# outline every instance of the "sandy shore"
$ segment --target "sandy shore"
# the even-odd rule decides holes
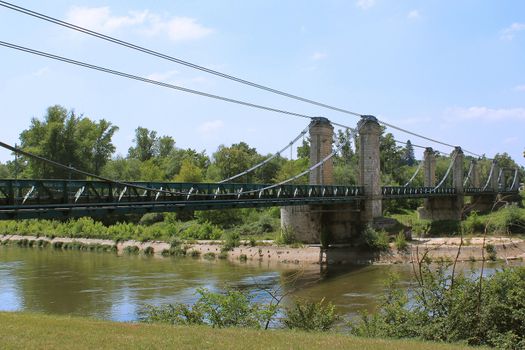
[[[429,238],[412,240],[405,251],[398,251],[393,244],[390,251],[381,253],[370,253],[354,247],[343,245],[337,245],[327,250],[323,250],[319,245],[306,245],[299,247],[279,246],[275,245],[270,241],[260,242],[255,246],[243,245],[229,250],[227,259],[231,261],[263,264],[267,265],[280,264],[308,265],[321,264],[359,264],[382,263],[411,263],[417,255],[421,256],[425,254],[432,259],[455,259],[458,254],[458,250],[461,244],[461,249],[458,257],[458,261],[478,261],[491,258],[487,251],[483,251],[483,237],[471,237],[463,240],[462,246],[460,237],[448,237],[444,238]],[[51,239],[43,237],[16,235],[5,235],[0,237],[0,241],[18,241],[24,239],[31,241],[44,240],[51,244],[55,242],[109,245],[115,245],[119,254],[124,254],[126,247],[137,246],[141,252],[148,247],[153,248],[155,256],[161,256],[162,251],[170,248],[170,244],[162,241],[153,241],[143,242],[131,240],[116,243],[112,240],[84,238],[67,238],[59,237]],[[495,237],[491,236],[485,238],[485,245],[493,245],[496,259],[509,260],[525,260],[525,241],[519,238],[509,237]],[[222,247],[222,241],[197,241],[190,243],[181,243],[188,252],[196,251],[202,259],[206,254],[208,258],[218,257]]]

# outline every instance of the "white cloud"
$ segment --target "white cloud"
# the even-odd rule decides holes
[[[357,0],[356,5],[357,7],[361,9],[366,10],[374,6],[376,2],[375,0]]]
[[[451,121],[469,120],[489,122],[512,121],[525,121],[525,108],[496,109],[485,107],[474,106],[467,108],[452,108],[446,111],[447,118]]]
[[[503,40],[507,40],[509,41],[513,39],[516,33],[525,30],[525,23],[519,23],[515,22],[510,26],[506,28],[501,31],[501,39]]]
[[[152,15],[149,17],[150,21],[150,27],[143,31],[143,32],[149,35],[157,35],[165,32],[171,40],[174,41],[193,40],[202,38],[212,33],[212,29],[203,26],[197,23],[195,19],[186,17],[176,17],[169,20],[163,20],[159,15]]]
[[[207,121],[201,124],[198,128],[199,133],[200,133],[204,136],[210,136],[215,133],[222,129],[224,126],[224,122],[221,120],[214,120],[212,121]]]
[[[33,73],[33,76],[40,77],[47,75],[51,70],[50,71],[49,67],[44,67],[38,70]]]
[[[525,91],[525,85],[519,85],[515,87],[515,90],[518,91]]]
[[[178,75],[180,73],[176,70],[169,70],[169,71],[157,73],[153,73],[146,76],[149,79],[163,82],[167,82],[172,81],[173,77]]]
[[[414,10],[410,11],[407,15],[407,18],[413,20],[419,19],[420,18],[420,14],[418,10]]]
[[[317,61],[324,59],[327,57],[327,54],[323,52],[315,52],[311,57],[312,60]]]
[[[130,11],[126,16],[116,16],[111,14],[110,7],[73,7],[67,14],[66,21],[95,31],[99,31],[108,34],[112,33],[120,29],[134,27],[141,33],[151,36],[163,35],[167,35],[170,40],[174,41],[193,40],[202,38],[212,33],[214,31],[198,23],[196,19],[187,17],[176,17],[166,18],[157,14],[153,13],[148,10],[138,11]]]

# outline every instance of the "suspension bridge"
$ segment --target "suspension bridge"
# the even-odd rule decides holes
[[[338,124],[326,119],[199,91],[138,76],[2,41],[0,46],[95,71],[175,90],[283,115],[309,119],[309,125],[296,138],[262,162],[234,176],[215,183],[126,182],[106,178],[64,165],[0,142],[0,146],[21,155],[64,168],[90,180],[46,179],[0,179],[0,220],[42,218],[62,219],[85,216],[99,217],[116,214],[203,210],[280,206],[282,226],[292,227],[300,240],[307,242],[318,242],[321,230],[329,230],[335,240],[343,240],[354,234],[361,226],[382,217],[382,201],[415,198],[423,198],[423,206],[418,210],[420,217],[432,220],[460,220],[465,211],[465,197],[471,197],[469,210],[490,210],[499,199],[512,200],[519,194],[519,169],[500,168],[494,161],[486,178],[482,180],[476,160],[471,162],[468,172],[464,172],[465,152],[478,157],[479,155],[451,144],[436,140],[382,121],[372,116],[358,113],[295,95],[210,69],[109,36],[0,0],[0,6],[45,21],[133,50],[258,89],[336,112],[360,118],[355,127]],[[425,146],[424,156],[412,177],[402,186],[382,186],[380,163],[380,136],[383,131],[381,125],[412,135],[424,140],[452,148],[447,171],[441,179],[436,178],[436,151]],[[272,184],[235,183],[238,179],[265,165],[284,152],[308,132],[310,140],[310,164],[308,169],[281,182]],[[358,140],[358,185],[342,185],[334,183],[333,168],[333,157],[352,139]],[[344,140],[334,139],[334,125],[350,131]],[[421,172],[424,186],[414,186],[413,181]],[[296,184],[297,180],[309,176],[308,185]]]

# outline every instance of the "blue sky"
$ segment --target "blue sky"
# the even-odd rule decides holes
[[[507,152],[523,166],[525,141],[525,1],[393,1],[389,0],[309,1],[135,1],[61,0],[47,1],[11,0],[16,4],[204,66],[279,89],[364,114],[372,114],[389,123],[492,157],[496,153]],[[125,155],[132,141],[135,128],[140,125],[173,137],[178,147],[205,150],[211,155],[219,145],[245,141],[263,153],[275,152],[306,127],[306,120],[234,105],[104,74],[0,47],[0,140],[12,144],[17,143],[20,132],[29,126],[32,117],[43,117],[48,106],[58,104],[94,119],[105,118],[121,128],[114,138],[118,153]],[[324,116],[334,121],[354,126],[357,118],[277,96],[101,41],[0,7],[0,40],[199,90],[315,116]],[[451,149],[389,129],[399,139],[449,152]],[[0,149],[0,161],[13,159],[9,152]]]

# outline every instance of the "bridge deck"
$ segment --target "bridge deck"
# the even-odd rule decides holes
[[[296,185],[236,184],[197,183],[139,182],[120,183],[85,180],[28,180],[0,179],[0,219],[45,218],[62,218],[84,216],[102,216],[110,214],[161,212],[188,210],[202,210],[234,208],[303,205],[314,204],[318,205],[358,203],[366,197],[361,186]],[[457,191],[451,188],[413,187],[389,187],[382,187],[382,199],[421,198],[455,196]],[[478,189],[465,189],[465,195],[495,195],[495,192]]]

